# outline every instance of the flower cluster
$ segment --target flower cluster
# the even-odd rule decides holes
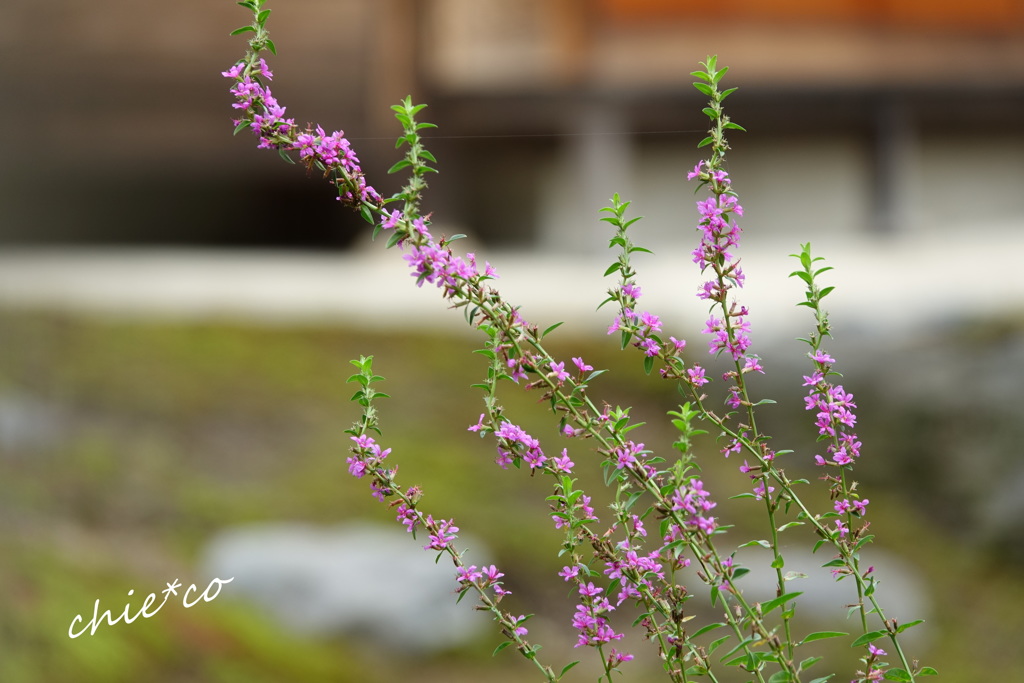
[[[723,419],[707,408],[701,387],[710,381],[704,369],[680,358],[687,342],[662,335],[662,318],[637,306],[642,293],[629,262],[629,253],[648,250],[633,245],[626,236],[625,204],[615,195],[608,220],[619,229],[611,244],[624,252],[605,275],[618,271],[622,280],[608,295],[620,308],[609,330],[642,352],[646,373],[659,361],[661,376],[681,382],[680,389],[692,400],[670,414],[681,435],[673,445],[681,454],[670,465],[625,435],[642,423],[631,424],[628,408],[598,408],[585,389],[600,372],[576,356],[570,363],[553,359],[540,342],[557,324],[541,333],[484,281],[497,277],[489,262],[481,270],[474,255],[457,256],[449,245],[459,236],[435,240],[418,208],[433,156],[422,147],[418,131],[433,124],[415,122],[420,106],[406,98],[396,109],[408,153],[393,169],[411,168],[411,178],[401,192],[384,201],[364,180],[358,158],[341,130],[329,133],[319,126],[298,130],[263,82],[273,77],[259,50],[275,49],[266,34],[264,0],[240,0],[256,16],[253,25],[235,32],[255,32],[247,58],[222,74],[233,80],[237,131],[248,128],[258,135],[260,147],[295,153],[308,169],[320,169],[338,188],[339,197],[388,238],[388,247],[399,245],[418,285],[433,283],[454,308],[463,309],[468,323],[489,336],[483,353],[490,361],[485,389],[485,411],[468,430],[495,436],[499,466],[526,464],[530,472],[554,475],[556,493],[550,497],[553,523],[566,534],[563,548],[572,558],[558,575],[575,585],[579,598],[572,621],[579,647],[599,647],[606,676],[634,656],[603,646],[625,637],[610,625],[611,614],[628,599],[645,610],[638,622],[656,644],[670,678],[677,682],[710,674],[714,649],[732,638],[738,639],[729,654],[746,672],[761,672],[769,662],[778,668],[771,680],[796,680],[814,658],[798,663],[790,623],[795,593],[787,592],[778,534],[792,525],[808,524],[840,553],[829,565],[837,577],[850,576],[856,584],[862,634],[876,639],[887,633],[904,668],[887,672],[910,682],[926,670],[909,664],[899,645],[895,620],[887,620],[875,598],[873,568],[861,572],[857,552],[869,539],[852,522],[865,515],[868,503],[846,482],[846,473],[859,452],[852,394],[827,381],[833,360],[812,342],[815,370],[804,382],[811,388],[806,408],[816,410],[820,440],[828,441],[826,455],[815,456],[818,464],[839,467],[839,475],[822,477],[831,482],[833,510],[823,515],[811,512],[774,460],[768,437],[758,430],[744,380],[746,372],[763,372],[758,356],[751,354],[749,311],[730,299],[729,291],[744,286],[745,276],[734,253],[741,231],[734,219],[744,214],[721,163],[727,146],[723,132],[736,126],[723,115],[717,83],[724,74],[709,57],[695,87],[712,98],[707,112],[715,127],[701,145],[713,144],[712,159],[698,164],[688,176],[710,187],[712,196],[698,202],[700,242],[692,257],[703,273],[713,271],[696,294],[713,307],[705,326],[711,355],[731,357],[734,368],[721,376],[731,384],[725,401],[731,410]],[[536,665],[550,683],[561,678],[537,660],[538,647],[525,642],[527,615],[514,616],[495,606],[506,595],[497,566],[466,565],[455,544],[459,530],[452,519],[437,519],[418,508],[422,492],[415,486],[403,490],[385,463],[389,455],[367,432],[379,433],[370,384],[382,378],[373,375],[368,358],[360,358],[356,401],[364,407],[363,420],[354,427],[348,469],[355,478],[369,477],[374,498],[392,501],[398,521],[410,532],[426,531],[426,549],[450,556],[456,568],[457,593],[478,592],[483,609],[492,611],[509,643]],[[740,470],[756,482],[752,497],[765,501],[772,540],[752,542],[773,550],[779,597],[762,604],[750,603],[733,581],[747,571],[719,552],[715,542],[724,529],[710,512],[717,506],[696,473],[690,438],[704,432],[689,425],[697,417],[723,429],[725,455],[741,451],[754,457],[753,467],[745,460]],[[506,418],[495,394],[502,378],[541,391],[557,417],[562,435],[596,440],[608,484],[616,489],[612,526],[602,534],[591,527],[597,520],[591,497],[574,487],[573,462],[564,448],[559,456],[546,456],[538,440]],[[706,649],[689,636],[684,604],[689,593],[674,574],[692,561],[715,602],[722,600],[724,622],[696,630],[696,637],[725,626],[732,632]],[[880,679],[886,665],[875,660],[886,653],[869,644],[859,682]],[[808,303],[815,306],[827,290],[815,293],[808,246],[803,277],[812,288]],[[795,505],[801,522],[784,523],[774,515]],[[658,519],[660,541],[647,538],[644,520]],[[576,551],[586,543],[594,551],[595,569]],[[881,619],[886,631],[869,632],[868,617]],[[616,530],[625,530],[626,539],[616,543],[609,539]],[[766,618],[779,607],[781,624]],[[833,531],[824,527],[824,520],[838,518]],[[822,631],[815,639],[846,635]],[[401,210],[384,207],[392,202],[405,202]],[[594,585],[603,572],[606,587]],[[618,590],[615,604],[607,595]]]
[[[578,639],[575,647],[591,646],[596,647],[601,646],[614,640],[619,640],[623,638],[624,634],[616,632],[611,626],[606,615],[610,614],[615,608],[606,597],[601,595],[604,589],[595,585],[591,582],[586,583],[580,582],[578,588],[581,601],[576,607],[576,611],[572,620],[572,625],[578,632]]]
[[[704,515],[718,505],[710,499],[710,492],[705,489],[702,481],[698,479],[692,479],[686,484],[675,489],[670,497],[671,510],[686,512],[688,516],[685,521],[687,531],[698,530],[707,535],[711,535],[717,528],[716,517]],[[678,525],[674,524],[670,526],[669,535],[673,541],[682,538],[683,531]]]
[[[626,599],[641,599],[640,587],[646,588],[648,593],[655,594],[660,590],[654,583],[666,580],[658,550],[643,555],[627,541],[621,541],[617,547],[618,551],[616,559],[606,560],[606,567],[603,573],[611,580],[618,580],[620,589],[617,599],[617,605],[621,605]]]
[[[856,423],[856,416],[852,411],[856,406],[851,393],[845,391],[843,386],[830,384],[825,378],[834,359],[825,353],[819,352],[811,357],[819,367],[811,376],[804,376],[804,386],[810,386],[809,394],[805,398],[805,410],[817,410],[815,424],[821,437],[828,441],[826,456],[816,455],[815,460],[819,466],[829,465],[850,466],[860,455],[861,442],[852,430]]]
[[[237,63],[221,74],[226,77],[237,81],[230,91],[238,101],[231,106],[237,109],[243,110],[251,116],[247,119],[234,120],[236,126],[246,124],[259,138],[258,148],[276,149],[287,143],[295,128],[294,118],[285,118],[285,107],[280,106],[269,87],[265,87],[260,79],[273,80],[273,75],[262,57],[256,65],[257,76],[250,75],[244,62]]]
[[[713,195],[696,203],[701,219],[697,226],[701,236],[699,246],[692,252],[694,262],[699,266],[702,273],[711,268],[714,272],[714,277],[704,282],[698,290],[698,298],[718,303],[726,313],[726,319],[712,314],[707,321],[703,332],[712,336],[709,346],[710,353],[715,356],[726,350],[735,362],[743,360],[750,345],[750,325],[746,318],[749,314],[747,307],[735,305],[726,306],[729,289],[744,287],[745,278],[739,259],[735,258],[731,250],[739,246],[740,227],[730,216],[743,216],[743,209],[731,188],[731,180],[724,170],[709,167],[702,159],[687,176],[688,180],[698,179],[711,187]]]
[[[348,470],[354,477],[361,478],[369,471],[373,470],[383,462],[391,452],[390,448],[382,450],[372,437],[366,434],[350,437],[357,447],[353,449],[354,455],[347,458]]]
[[[332,176],[339,189],[339,200],[351,206],[360,206],[365,203],[379,204],[383,200],[374,189],[366,185],[359,161],[341,130],[327,134],[319,125],[314,129],[308,127],[299,134],[293,118],[285,118],[285,107],[281,106],[268,87],[263,84],[261,79],[272,80],[273,76],[264,59],[260,58],[257,62],[240,61],[221,74],[225,77],[236,81],[230,91],[237,101],[231,106],[241,111],[242,117],[234,120],[235,128],[248,127],[259,137],[259,148],[284,150],[297,150],[301,159],[310,167],[316,166],[326,174]]]
[[[703,272],[712,265],[721,267],[724,275],[738,287],[743,287],[744,276],[738,260],[732,261],[733,256],[729,249],[739,246],[740,227],[729,219],[729,214],[743,216],[743,210],[730,188],[730,180],[727,173],[720,169],[707,169],[707,161],[701,160],[687,176],[688,180],[698,179],[711,184],[714,195],[696,203],[702,219],[698,226],[702,233],[700,244],[692,253],[694,261]],[[705,299],[723,302],[728,288],[721,283],[713,281],[702,286],[700,296]]]
[[[460,257],[453,255],[450,249],[438,245],[431,240],[427,244],[413,246],[408,254],[404,256],[419,286],[426,282],[443,289],[446,297],[451,298],[457,293],[461,284],[478,274],[470,264]]]

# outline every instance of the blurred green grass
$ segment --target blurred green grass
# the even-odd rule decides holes
[[[546,505],[547,481],[495,467],[493,445],[466,430],[480,412],[479,391],[469,387],[485,373],[472,337],[219,322],[168,322],[0,310],[0,397],[37,406],[49,417],[40,436],[2,439],[0,586],[6,608],[0,615],[0,680],[25,683],[59,680],[100,681],[392,681],[535,680],[532,669],[508,651],[490,660],[497,633],[483,633],[476,645],[417,661],[376,658],[339,638],[303,641],[239,602],[222,599],[188,611],[172,604],[150,619],[103,628],[93,636],[68,639],[67,627],[75,613],[91,613],[93,600],[120,611],[130,587],[143,596],[177,577],[186,583],[205,541],[221,529],[249,522],[289,520],[329,524],[360,518],[390,521],[393,515],[368,495],[365,482],[352,479],[344,469],[348,442],[343,430],[359,416],[345,381],[353,370],[346,360],[371,353],[391,399],[381,401],[383,439],[401,468],[401,481],[423,486],[425,504],[435,516],[449,517],[490,544],[521,612],[546,612],[566,619],[560,642],[549,646],[562,663],[572,657],[566,588],[552,579],[562,563],[556,556],[560,535],[551,528]],[[984,661],[987,680],[1024,680],[1024,667],[1017,646],[1024,592],[1021,572],[976,553],[956,551],[952,539],[900,494],[899,482],[872,482],[873,520],[885,548],[912,558],[936,596],[933,646],[920,656],[951,681],[979,681],[975,662]],[[673,387],[639,373],[639,358],[621,352],[607,339],[561,339],[556,332],[549,347],[558,355],[582,355],[593,365],[612,369],[595,383],[593,392],[650,420],[640,439],[663,452],[674,438],[660,417],[679,403]],[[554,452],[569,445],[585,488],[601,481],[595,455],[561,437],[536,397],[512,388],[502,396],[507,413]],[[744,507],[724,499],[746,487],[709,437],[703,444],[705,476],[739,538],[753,528]],[[788,427],[783,415],[775,429]]]

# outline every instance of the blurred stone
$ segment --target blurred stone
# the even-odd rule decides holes
[[[64,425],[52,406],[28,396],[17,394],[0,394],[0,454],[5,453],[9,455],[51,447],[58,437]]]
[[[457,605],[454,567],[446,557],[434,562],[435,551],[423,551],[425,534],[414,539],[400,528],[368,523],[352,523],[335,527],[280,523],[255,525],[226,530],[214,538],[205,549],[204,570],[214,576],[235,577],[224,597],[243,597],[265,608],[282,626],[299,633],[311,635],[346,634],[397,652],[413,654],[460,646],[486,626],[487,616],[472,609],[472,595]],[[470,549],[469,559],[476,564],[490,564],[483,544],[460,536]]]
[[[932,598],[923,573],[902,557],[870,545],[862,553],[861,568],[875,567],[874,575],[878,581],[876,595],[886,611],[885,618],[896,618],[900,624],[922,619],[926,622],[909,630],[901,638],[918,650],[930,645],[934,633],[928,623],[934,611]],[[848,577],[840,581],[833,580],[829,569],[821,567],[835,556],[826,547],[816,554],[811,553],[809,548],[783,547],[782,553],[785,560],[784,575],[791,572],[806,575],[786,582],[787,591],[803,593],[797,601],[798,614],[818,623],[824,628],[835,625],[857,599],[855,583]],[[737,553],[738,563],[753,570],[737,582],[749,599],[763,602],[777,597],[774,572],[768,566],[771,559],[770,551],[759,548],[743,549]],[[857,619],[852,617],[849,628],[839,630],[852,630]]]

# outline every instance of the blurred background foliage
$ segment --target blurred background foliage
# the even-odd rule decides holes
[[[174,579],[197,584],[196,567],[205,539],[220,529],[254,521],[293,520],[325,525],[360,518],[391,522],[392,515],[346,472],[347,426],[358,414],[350,398],[348,358],[372,352],[390,398],[382,401],[384,437],[406,483],[423,485],[425,506],[488,543],[514,594],[512,609],[538,614],[531,629],[540,640],[560,629],[544,652],[564,663],[574,655],[568,620],[573,605],[557,577],[559,536],[547,516],[548,483],[523,471],[502,471],[493,464],[493,445],[464,430],[479,414],[479,391],[469,388],[486,368],[470,337],[366,332],[336,327],[290,327],[222,322],[163,322],[5,310],[0,315],[0,397],[6,406],[0,503],[5,521],[1,538],[0,680],[24,683],[71,679],[85,681],[259,681],[530,680],[530,668],[510,651],[489,658],[500,636],[484,629],[472,645],[415,659],[384,653],[336,637],[300,638],[246,602],[231,598],[230,584],[215,601],[186,610],[172,598],[155,616],[69,640],[66,629],[76,614],[90,615],[94,600],[119,613],[131,587],[140,597]],[[867,390],[858,394],[866,456],[858,468],[881,549],[903,558],[931,600],[927,637],[914,652],[952,681],[976,681],[978,661],[990,680],[1014,680],[1024,674],[1016,643],[1024,618],[1016,607],[1024,598],[1024,582],[1003,543],[974,543],[945,519],[955,507],[922,471],[903,462],[902,453],[935,440],[935,425]],[[618,351],[612,340],[560,338],[556,331],[550,345],[556,354],[581,354],[592,364],[612,370],[596,382],[592,394],[628,406],[649,421],[640,438],[663,453],[673,437],[660,417],[678,403],[672,386],[641,374],[639,357]],[[706,477],[737,542],[758,534],[750,502],[725,500],[746,485],[708,436],[700,443]],[[597,464],[581,443],[564,441],[533,396],[514,388],[505,391],[507,411],[552,451],[568,445],[585,486],[599,483]],[[796,399],[764,412],[774,433],[809,432],[807,418]],[[14,403],[36,405],[34,424],[11,418]],[[786,390],[765,381],[767,395],[786,399]],[[792,457],[791,471],[802,472],[807,453]],[[654,665],[648,659],[635,664],[634,674]],[[572,680],[585,680],[586,666]]]
[[[391,514],[346,473],[350,357],[372,353],[392,399],[382,402],[385,436],[406,482],[422,484],[432,510],[485,539],[536,635],[556,662],[573,658],[567,599],[541,479],[494,467],[492,445],[465,431],[481,411],[475,389],[485,364],[466,335],[414,331],[406,289],[388,290],[368,305],[362,290],[323,297],[332,268],[382,275],[358,244],[363,225],[331,201],[331,188],[230,135],[230,99],[220,72],[241,56],[245,43],[226,34],[249,17],[232,2],[103,0],[98,3],[11,1],[0,20],[0,126],[8,132],[0,165],[0,681],[9,681],[523,681],[534,673],[511,652],[489,657],[499,637],[484,628],[472,646],[406,658],[401,643],[377,650],[356,639],[300,637],[226,588],[218,599],[187,610],[172,600],[155,616],[71,640],[66,627],[97,600],[114,611],[175,579],[197,584],[203,549],[213,534],[245,524],[289,520],[325,526],[365,518],[391,523]],[[730,115],[752,132],[733,141],[732,172],[747,212],[751,275],[766,254],[787,254],[808,238],[839,260],[855,313],[833,347],[857,401],[866,456],[857,473],[869,498],[879,554],[902,561],[901,577],[927,598],[928,623],[915,652],[952,682],[1023,680],[1024,594],[1024,420],[1024,269],[1016,267],[1024,221],[1024,4],[1010,0],[731,3],[726,22],[715,5],[658,0],[292,0],[272,7],[274,91],[297,120],[347,130],[377,188],[390,193],[402,180],[382,174],[395,161],[392,104],[411,93],[440,128],[429,145],[441,162],[427,201],[439,231],[469,233],[474,247],[504,249],[526,273],[570,274],[540,294],[568,309],[601,242],[593,239],[594,216],[613,191],[638,202],[647,246],[689,252],[691,190],[679,188],[706,125],[686,74],[708,53],[730,66]],[[613,370],[595,383],[594,395],[634,408],[648,422],[641,440],[663,451],[673,439],[661,418],[678,397],[606,338],[568,337],[557,331],[551,349]],[[810,460],[814,437],[801,402],[796,345],[767,360],[763,394],[780,400],[763,417],[770,431],[794,440],[793,472]],[[748,505],[726,499],[746,485],[709,436],[701,445],[706,476],[739,542],[756,533]],[[580,444],[563,443],[534,397],[507,391],[508,410],[551,451],[569,445],[587,486],[600,480]],[[758,277],[757,333],[782,335],[783,288]],[[263,320],[291,312],[322,324],[267,324],[210,316],[224,309]],[[635,680],[650,680],[650,659],[631,663]],[[680,274],[668,268],[666,296],[678,298]],[[583,664],[571,680],[595,678]]]

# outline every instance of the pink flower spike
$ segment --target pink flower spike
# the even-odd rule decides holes
[[[559,382],[564,381],[570,377],[570,374],[564,370],[565,363],[563,362],[556,363],[552,361],[549,364],[551,372]]]
[[[587,364],[583,361],[582,357],[573,357],[572,362],[574,363],[581,373],[591,372],[594,369],[592,365]]]
[[[236,79],[240,78],[244,69],[244,63],[237,63],[226,71],[221,72],[222,76],[229,78]]]
[[[824,365],[827,364],[831,364],[835,363],[835,359],[823,351],[820,350],[809,357],[816,362]]]
[[[569,580],[578,576],[580,570],[578,566],[565,566],[558,574],[563,577],[564,581],[569,581]]]

